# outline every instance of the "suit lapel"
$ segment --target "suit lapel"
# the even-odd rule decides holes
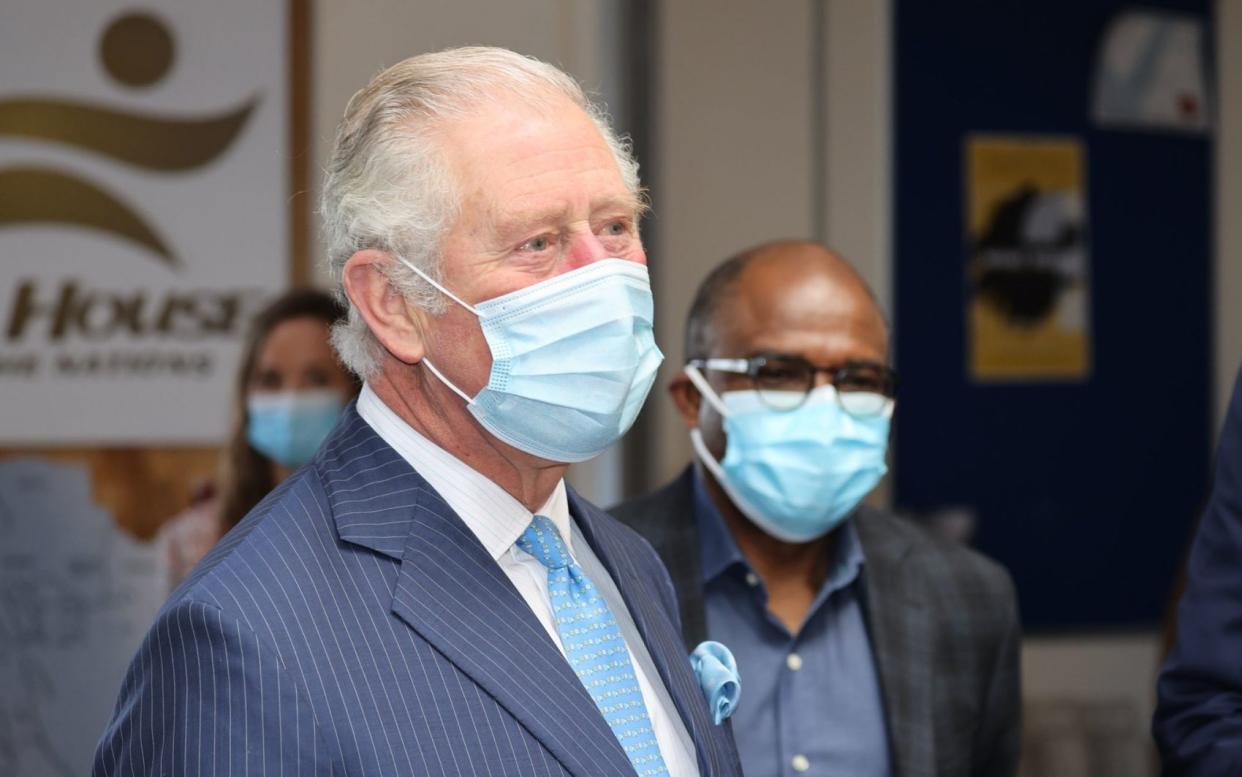
[[[932,684],[933,650],[930,625],[920,589],[908,584],[903,572],[902,558],[910,548],[907,540],[873,528],[864,507],[856,518],[856,527],[866,561],[865,581],[868,626],[887,713],[888,735],[895,761],[894,774],[898,777],[933,777],[935,768],[932,708]]]
[[[662,597],[649,573],[639,570],[627,547],[633,541],[621,536],[623,528],[599,510],[580,498],[570,488],[569,493],[571,511],[589,544],[616,584],[651,656],[653,662],[696,746],[700,773],[705,776],[726,774],[713,743],[717,728],[711,719],[698,682],[691,668],[683,642],[672,621],[658,604]]]
[[[569,772],[580,777],[634,777],[633,767],[596,706],[535,615],[473,533],[423,479],[350,408],[344,430],[339,427],[318,466],[335,475],[325,484],[341,538],[400,560],[391,603],[392,612],[484,690],[532,734]]]
[[[570,772],[583,777],[602,774],[633,776],[630,761],[579,680],[525,602],[478,540],[438,497],[425,499],[417,507],[391,604],[394,612],[479,685],[541,741]]]

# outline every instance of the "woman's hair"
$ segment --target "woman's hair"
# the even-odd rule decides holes
[[[228,531],[277,485],[273,480],[271,461],[251,446],[247,436],[248,415],[247,396],[263,345],[276,327],[289,320],[311,318],[322,321],[329,329],[345,317],[345,309],[327,293],[313,289],[298,289],[287,292],[270,303],[256,315],[251,324],[244,344],[242,360],[237,373],[233,402],[233,412],[229,439],[222,458],[220,519],[223,531]],[[346,369],[347,374],[358,384],[358,378]]]

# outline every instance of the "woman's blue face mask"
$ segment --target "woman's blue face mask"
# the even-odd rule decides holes
[[[309,461],[337,422],[344,404],[341,394],[334,390],[255,392],[247,397],[247,438],[252,447],[265,456],[290,469],[296,469]]]

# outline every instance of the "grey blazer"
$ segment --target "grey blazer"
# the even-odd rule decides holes
[[[887,513],[863,506],[853,516],[866,561],[864,577],[867,623],[883,694],[895,777],[1008,777],[1016,772],[1020,736],[1019,623],[1011,577],[999,565],[966,548],[930,534],[914,524]],[[658,491],[615,507],[610,511],[651,542],[671,574],[680,607],[684,638],[690,647],[707,638],[697,531],[693,515],[693,472],[688,468],[678,479]]]

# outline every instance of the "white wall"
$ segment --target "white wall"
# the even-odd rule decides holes
[[[1120,636],[1080,634],[1072,637],[1029,637],[1022,640],[1022,688],[1028,711],[1026,723],[1028,732],[1044,740],[1053,739],[1062,751],[1076,734],[1089,741],[1078,744],[1092,749],[1090,741],[1101,732],[1087,730],[1071,732],[1046,729],[1047,721],[1029,713],[1043,703],[1072,704],[1083,703],[1112,706],[1113,747],[1106,751],[1112,758],[1110,775],[1125,773],[1126,777],[1145,777],[1153,773],[1155,747],[1150,738],[1151,711],[1155,709],[1155,683],[1161,659],[1161,644],[1159,634],[1127,634]],[[1069,777],[1060,773],[1046,773],[1049,763],[1041,763],[1043,770],[1023,771],[1022,777]],[[1027,747],[1027,767],[1036,759],[1035,748]],[[1130,771],[1118,772],[1118,762],[1126,764]],[[1100,750],[1098,741],[1093,748]]]
[[[891,5],[889,0],[828,0],[824,34],[827,48],[826,75],[826,176],[827,186],[826,238],[829,244],[851,260],[875,292],[882,307],[891,319],[893,311],[892,267],[891,70]]]

